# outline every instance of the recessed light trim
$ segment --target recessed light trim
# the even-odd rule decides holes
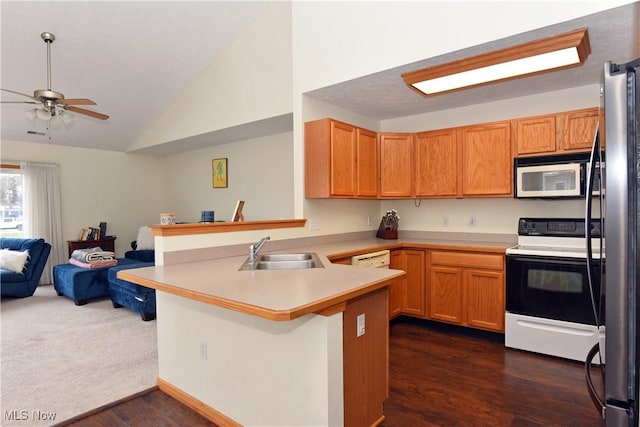
[[[590,52],[590,47],[586,28],[572,32],[468,58],[408,73],[402,75],[407,85],[425,95],[429,95],[461,89],[540,73],[558,69],[581,65],[586,59]]]

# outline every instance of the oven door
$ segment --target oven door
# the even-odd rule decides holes
[[[506,282],[506,312],[541,318],[545,318],[589,325],[596,325],[587,275],[587,268],[586,259],[538,256],[516,255],[507,255]],[[601,266],[599,261],[594,263],[594,284],[593,295],[597,311],[600,307],[600,288]]]

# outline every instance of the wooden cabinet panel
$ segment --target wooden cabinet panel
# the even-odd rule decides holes
[[[556,151],[556,115],[548,115],[514,120],[513,127],[516,150],[516,154],[519,155],[552,153]]]
[[[380,164],[380,197],[411,197],[413,193],[413,181],[414,177],[413,168],[413,139],[411,134],[385,133],[379,134]]]
[[[378,176],[377,133],[361,129],[357,129],[357,190],[356,195],[362,197],[367,196],[377,198],[378,190]]]
[[[383,418],[383,402],[388,396],[388,346],[389,324],[387,310],[387,289],[385,288],[348,302],[343,315],[343,352],[344,426],[371,426]],[[360,313],[365,315],[365,334],[357,337],[357,317]]]
[[[406,272],[406,276],[402,279],[396,282],[396,288],[391,284],[390,295],[390,316],[394,317],[401,314],[405,314],[418,317],[426,317],[425,282],[425,274],[426,270],[425,261],[425,251],[417,249],[403,249],[401,250],[395,250],[391,252],[390,268],[402,270]]]
[[[504,331],[505,304],[504,287],[504,276],[502,272],[475,270],[465,270],[466,302],[466,324],[478,328],[495,330],[500,331]]]
[[[483,125],[464,127],[461,131],[462,155],[462,196],[512,195],[512,161],[510,135],[510,122],[498,122]]]
[[[462,324],[462,270],[458,268],[434,266],[432,265],[429,269],[430,280],[429,289],[429,315],[431,319],[444,321],[458,324]]]
[[[404,290],[403,308],[403,312],[410,315],[421,317],[426,316],[425,285],[425,274],[426,270],[425,263],[425,250],[420,250],[406,249],[404,253],[405,260],[406,282]]]
[[[443,197],[450,196],[455,197],[458,193],[458,142],[456,129],[441,130],[417,133],[415,139],[415,169],[416,197],[429,197],[436,196]]]
[[[476,253],[449,251],[435,251],[431,251],[431,261],[433,264],[454,266],[471,267],[489,269],[496,269],[500,270],[504,269],[504,256],[496,254]]]
[[[351,258],[349,257],[344,258],[333,259],[330,261],[334,264],[351,265]]]
[[[504,255],[465,252],[461,251],[442,251],[434,250],[429,252],[427,268],[429,279],[427,283],[428,309],[427,317],[432,319],[471,327],[500,332],[504,332],[505,301],[505,280]]]
[[[591,149],[593,142],[597,123],[599,119],[599,112],[597,108],[581,110],[561,114],[560,117],[562,124],[562,141],[561,146],[564,151],[572,151],[576,150],[583,151]]]
[[[331,121],[331,163],[331,196],[353,196],[356,191],[356,128],[341,122]]]
[[[402,313],[404,289],[406,288],[406,276],[389,285],[389,319],[394,318]],[[392,251],[390,255],[390,268],[406,271],[401,249],[397,251]]]

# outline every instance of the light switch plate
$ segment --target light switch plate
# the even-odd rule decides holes
[[[362,337],[365,333],[365,314],[363,313],[357,316],[357,337]]]

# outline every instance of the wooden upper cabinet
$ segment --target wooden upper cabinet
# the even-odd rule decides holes
[[[305,197],[309,198],[350,197],[356,197],[361,195],[375,198],[377,194],[377,146],[376,133],[328,118],[305,123]]]
[[[596,126],[599,119],[599,108],[591,108],[589,109],[581,110],[563,113],[558,116],[561,122],[561,144],[560,146],[563,151],[581,151],[590,150],[592,146],[594,138]]]
[[[365,197],[377,197],[378,191],[378,176],[377,133],[359,128],[357,130],[357,151],[356,155],[357,161],[357,165],[356,196]]]
[[[604,147],[604,139],[602,111],[598,108],[585,109],[570,111],[549,115],[516,119],[512,120],[515,155],[519,157],[559,154],[590,150],[592,145],[598,120],[601,124],[601,142]]]
[[[512,173],[511,130],[509,122],[496,122],[481,125],[464,127],[460,130],[461,134],[462,164],[462,196],[506,196],[512,194]]]
[[[379,133],[380,170],[380,196],[394,198],[411,197],[413,193],[413,182],[414,178],[413,167],[413,135],[408,133]]]
[[[330,126],[330,156],[331,196],[353,196],[356,191],[356,127],[339,122],[331,121]]]
[[[415,137],[415,193],[416,197],[455,197],[458,193],[458,141],[456,128],[417,133]]]
[[[546,116],[540,116],[513,120],[513,133],[515,141],[516,155],[539,154],[550,154],[556,151],[556,115],[548,115]]]

